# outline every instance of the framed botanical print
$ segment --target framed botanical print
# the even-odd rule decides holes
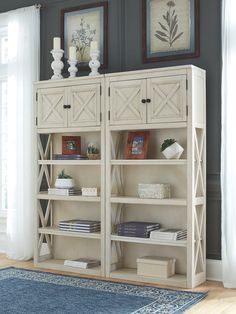
[[[142,28],[143,32],[142,37],[143,62],[153,62],[188,58],[199,57],[199,0],[142,0],[142,10],[143,14],[142,21]]]
[[[73,8],[68,8],[61,11],[61,18],[62,46],[63,44],[65,58],[68,58],[69,52],[69,47],[72,46],[76,47],[76,56],[79,68],[88,68],[88,64],[90,60],[90,46],[92,41],[96,41],[98,44],[98,48],[100,52],[99,60],[101,64],[101,68],[107,67],[108,23],[108,2],[101,2],[99,3],[78,6]]]
[[[71,155],[80,155],[81,153],[81,137],[79,136],[62,136],[62,154]]]

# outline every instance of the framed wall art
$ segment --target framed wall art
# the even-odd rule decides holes
[[[76,46],[76,56],[78,63],[79,68],[88,68],[88,63],[90,60],[90,45],[92,41],[98,41],[98,48],[100,51],[100,58],[101,68],[107,67],[108,33],[108,2],[101,2],[99,3],[91,4],[78,6],[78,7],[63,9],[61,12],[61,19],[62,45],[65,52],[65,58],[68,58],[69,52],[69,46]]]
[[[125,149],[125,158],[128,159],[145,159],[147,158],[147,154],[149,139],[149,131],[136,131],[132,132],[128,132],[128,136],[127,143]]]
[[[142,0],[142,10],[143,14],[142,21],[142,44],[143,62],[153,62],[171,60],[198,57],[199,55],[199,5],[200,0]]]
[[[81,153],[81,137],[79,136],[62,136],[62,154],[71,155],[75,155],[73,154],[80,155]]]

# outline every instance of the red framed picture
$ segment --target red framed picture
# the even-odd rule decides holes
[[[125,158],[128,159],[145,159],[147,158],[147,154],[149,139],[149,131],[131,131],[133,132],[128,132],[128,136],[127,143],[125,149]]]
[[[65,154],[70,155],[75,154],[80,155],[81,153],[81,137],[79,136],[62,136],[62,154]]]

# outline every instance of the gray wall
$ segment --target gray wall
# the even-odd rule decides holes
[[[188,59],[169,62],[142,64],[141,55],[141,0],[109,0],[109,64],[106,72],[110,72],[141,69],[186,64],[192,64],[206,69],[207,73],[207,254],[208,258],[221,259],[221,238],[220,217],[221,213],[220,204],[220,124],[221,74],[221,32],[220,28],[221,20],[221,0],[201,0],[200,19],[200,57],[195,59]],[[52,38],[55,36],[60,36],[60,9],[81,5],[80,4],[100,2],[95,0],[39,0],[43,7],[41,13],[41,79],[46,79],[50,78],[51,74],[50,64],[52,60],[49,52],[52,48]],[[6,1],[0,0],[0,12],[3,12],[25,6],[34,4],[36,0],[8,0]],[[84,72],[79,75],[85,75],[88,73]]]

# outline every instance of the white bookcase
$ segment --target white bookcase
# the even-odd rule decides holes
[[[193,66],[174,67],[109,74],[102,76],[39,82],[35,85],[37,101],[38,174],[37,211],[37,235],[35,251],[35,264],[41,267],[80,272],[90,275],[97,275],[120,279],[192,288],[205,281],[206,262],[205,258],[206,174],[205,147],[206,143],[205,118],[205,71]],[[186,228],[188,235],[186,240],[172,241],[157,241],[150,239],[119,236],[116,233],[116,224],[133,220],[159,222],[163,227]],[[79,185],[98,186],[102,189],[99,197],[90,197],[72,196],[68,197],[52,196],[40,190],[43,181],[49,186],[53,186],[57,173],[63,169],[72,174]],[[82,151],[88,142],[98,142],[101,150],[101,160],[84,160],[80,161],[62,160],[52,160],[52,153],[60,153],[62,134],[80,135],[82,139]],[[149,255],[176,258],[176,275],[165,279],[137,275],[137,258]],[[129,131],[148,130],[150,135],[147,159],[125,159],[124,152]],[[59,220],[68,218],[101,219],[102,231],[98,234],[81,234],[58,231],[57,225]],[[171,199],[139,199],[138,194],[138,183],[171,183]],[[160,151],[161,144],[165,138],[175,138],[185,149],[180,160],[165,160]],[[101,258],[101,267],[86,270],[62,266],[64,259],[74,259],[80,257]]]
[[[105,79],[101,78],[82,78],[53,81],[43,81],[35,84],[36,106],[36,114],[37,120],[36,131],[38,147],[37,154],[38,177],[37,190],[37,211],[35,251],[35,264],[43,268],[77,272],[92,275],[105,276],[105,195],[105,172],[104,168],[105,162],[105,147],[104,143],[105,133],[104,124],[101,120],[101,112],[105,111],[103,97],[101,93]],[[100,148],[100,160],[53,160],[53,154],[62,154],[62,135],[76,135],[81,137],[81,147],[82,153],[86,153],[86,148],[89,142],[95,143]],[[48,195],[47,188],[53,187],[58,173],[63,169],[74,178],[77,187],[100,187],[100,195],[96,197],[85,197],[78,195],[70,196]],[[101,233],[79,233],[59,230],[58,225],[60,220],[69,219],[101,220]],[[102,266],[86,269],[64,266],[64,259],[76,259],[82,257],[100,259]]]

